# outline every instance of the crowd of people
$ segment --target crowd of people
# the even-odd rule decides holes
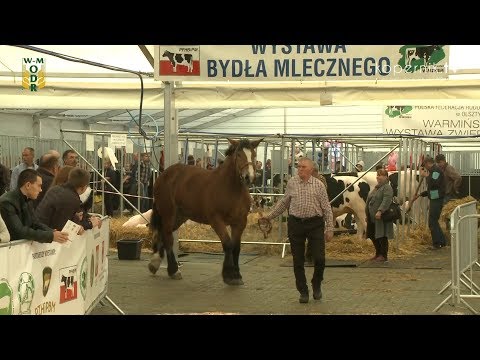
[[[5,165],[0,166],[0,242],[6,242],[14,240],[27,239],[44,243],[56,242],[61,243],[68,241],[68,233],[61,231],[69,220],[80,225],[79,234],[96,226],[100,228],[102,223],[99,217],[90,213],[93,203],[93,192],[89,185],[91,177],[90,171],[78,167],[78,154],[72,150],[67,150],[61,155],[57,150],[51,150],[40,156],[35,163],[35,152],[33,148],[27,147],[22,150],[22,162],[13,168],[11,172]]]

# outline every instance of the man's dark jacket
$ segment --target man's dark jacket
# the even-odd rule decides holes
[[[37,170],[38,173],[42,179],[42,192],[38,195],[37,199],[33,200],[33,207],[36,208],[43,198],[51,186],[53,182],[55,175],[46,169],[41,167],[40,166]]]
[[[61,231],[69,219],[70,220],[75,221],[75,214],[80,211],[81,201],[78,194],[71,184],[67,183],[61,185],[57,185],[50,188],[45,196],[35,210],[36,215],[40,221],[54,229]]]
[[[47,225],[40,223],[34,213],[31,200],[21,193],[20,189],[15,189],[0,196],[0,213],[11,235],[11,240],[16,240],[23,239],[32,240],[43,243],[51,243],[53,240],[53,229],[49,228]]]

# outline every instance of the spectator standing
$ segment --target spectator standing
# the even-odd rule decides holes
[[[362,172],[364,168],[365,164],[363,160],[360,160],[355,166],[357,172]]]
[[[42,179],[42,190],[38,196],[33,202],[33,207],[36,208],[43,198],[52,184],[59,170],[59,158],[54,154],[48,153],[41,156],[39,163],[39,167],[37,170],[39,174]]]
[[[435,156],[435,161],[437,165],[443,172],[445,179],[445,189],[444,204],[453,199],[458,199],[460,196],[460,187],[462,182],[462,178],[461,176],[452,165],[448,164],[444,154],[439,154]]]
[[[149,210],[149,199],[147,199],[148,195],[148,189],[150,180],[152,176],[152,172],[149,154],[144,152],[142,155],[142,160],[140,164],[140,180],[141,196],[143,196],[141,203],[141,209],[142,213]]]
[[[439,224],[439,220],[444,203],[445,189],[445,177],[443,172],[440,167],[436,165],[433,158],[426,155],[423,166],[429,171],[429,173],[426,179],[427,185],[427,190],[413,197],[412,203],[420,196],[429,198],[429,210],[428,223],[432,239],[432,250],[436,250],[446,246],[447,243],[446,238]]]
[[[366,201],[367,233],[367,237],[370,238],[375,248],[375,256],[370,259],[371,261],[382,262],[388,262],[388,241],[394,237],[393,228],[393,222],[391,221],[386,222],[382,220],[382,213],[388,210],[393,198],[393,189],[389,182],[388,173],[386,169],[379,169],[376,176],[377,184],[373,190],[369,194]]]
[[[12,171],[10,185],[10,190],[14,190],[17,189],[18,183],[17,185],[19,175],[23,170],[28,169],[38,170],[38,165],[34,163],[34,157],[35,153],[33,148],[27,146],[22,152],[22,163],[16,166]]]
[[[78,156],[76,152],[72,150],[67,150],[63,153],[62,157],[64,165],[65,166],[69,166],[76,167],[78,164]]]
[[[104,187],[105,193],[104,191],[103,196],[105,207],[105,213],[109,216],[113,216],[114,207],[113,200],[114,202],[115,190],[111,186],[102,179],[103,184],[104,182]],[[104,170],[103,174],[106,179],[113,185],[115,185],[117,181],[117,174],[113,168],[110,159],[104,159]]]
[[[11,179],[10,171],[5,165],[1,164],[0,165],[0,195],[4,194],[9,189],[10,183],[10,177]]]

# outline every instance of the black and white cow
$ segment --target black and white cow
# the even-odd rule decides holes
[[[425,169],[421,166],[418,171],[413,171],[410,175],[410,170],[404,171],[405,170],[389,172],[389,180],[392,187],[394,196],[396,200],[401,206],[404,211],[408,208],[408,200],[412,198],[419,187],[419,182],[420,176],[425,176]],[[377,183],[376,176],[376,172],[359,172],[358,176],[365,174],[362,179],[369,183],[372,189]],[[412,214],[417,213],[422,206],[423,198],[421,198],[412,204]],[[419,192],[423,191],[419,188]]]
[[[327,182],[327,191],[329,199],[331,203],[334,218],[336,218],[343,214],[353,214],[357,227],[357,233],[360,238],[364,237],[366,229],[365,213],[366,201],[368,195],[373,188],[369,184],[368,182],[362,179],[352,185],[359,178],[354,176],[333,176],[325,175]],[[333,199],[345,189],[348,189],[340,196],[332,202]]]
[[[335,223],[334,221],[334,225],[335,231],[339,230],[340,231],[351,231],[356,232],[357,230],[357,226],[352,214],[351,213],[347,213],[337,217]]]
[[[176,72],[176,69],[177,65],[182,65],[187,66],[187,72],[193,72],[193,57],[191,54],[173,53],[167,50],[163,53],[162,57],[167,57],[173,67],[173,71]]]
[[[414,171],[412,173],[412,177],[410,174],[410,170],[405,171],[399,171],[389,172],[389,178],[390,184],[393,189],[393,193],[399,203],[402,204],[409,199],[409,194],[414,195],[419,183],[418,180],[418,172]],[[360,178],[364,173],[366,175],[361,178],[370,184],[372,188],[377,185],[376,172],[360,172],[357,174]],[[400,184],[400,190],[399,187],[399,182]]]
[[[74,277],[75,276],[66,276],[62,275],[61,282],[65,283],[64,284],[64,293],[67,297],[69,288],[71,288],[71,291],[73,291]]]

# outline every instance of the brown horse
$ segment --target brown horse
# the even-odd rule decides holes
[[[154,202],[150,228],[153,233],[152,249],[154,254],[148,266],[151,273],[156,273],[166,253],[168,265],[167,270],[170,277],[176,279],[182,279],[172,248],[173,242],[172,232],[178,229],[186,220],[190,219],[196,222],[211,225],[221,241],[224,253],[224,258],[222,274],[224,283],[231,285],[242,285],[243,281],[239,269],[239,258],[241,237],[247,223],[247,217],[251,204],[251,198],[249,194],[248,185],[253,184],[255,180],[255,172],[256,148],[263,139],[252,141],[244,139],[239,141],[228,139],[231,145],[226,152],[226,157],[224,163],[212,171],[191,165],[175,164],[166,169],[156,180],[154,186]],[[231,237],[226,229],[228,224],[231,228]]]

